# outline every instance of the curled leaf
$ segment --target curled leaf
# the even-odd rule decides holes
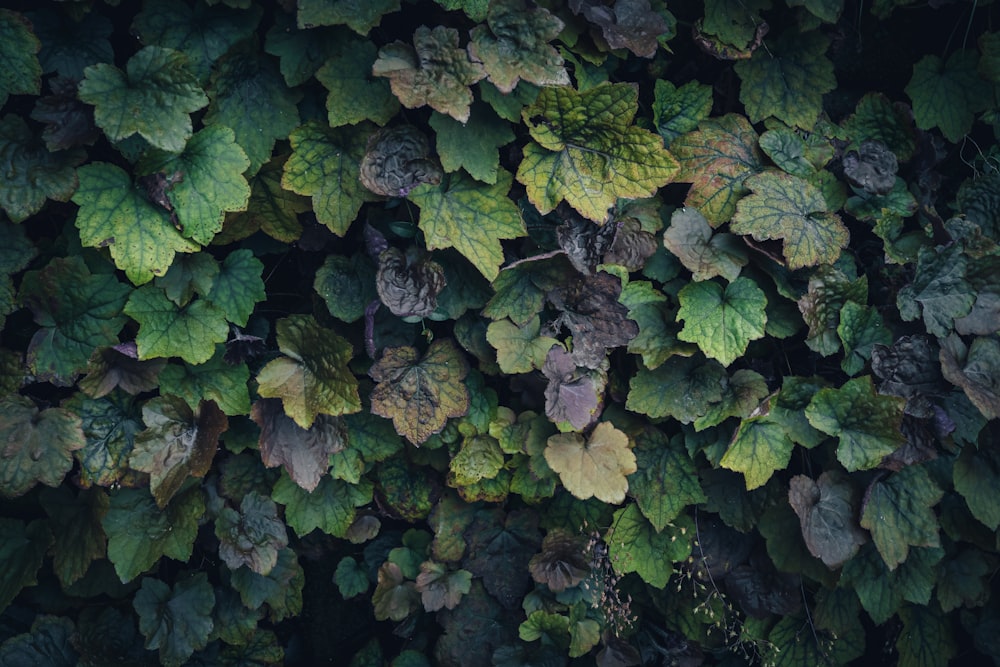
[[[390,248],[379,254],[379,264],[376,276],[376,288],[380,299],[390,310],[393,314],[402,317],[427,317],[437,309],[437,296],[446,285],[444,270],[439,264],[428,257],[414,259],[411,252],[405,255],[398,248]]]
[[[616,0],[610,7],[601,1],[587,0],[570,0],[569,6],[572,11],[599,27],[604,38],[612,49],[626,48],[641,57],[651,58],[655,55],[658,45],[658,38],[670,32],[671,28],[664,17],[651,9],[649,0]]]
[[[875,140],[867,140],[862,143],[857,151],[850,151],[841,159],[845,175],[852,185],[859,187],[872,194],[886,194],[890,192],[895,184],[898,167],[898,161],[896,156],[883,142]]]
[[[438,26],[432,29],[421,25],[414,33],[412,46],[396,41],[381,48],[372,69],[374,75],[389,78],[392,92],[406,108],[417,108],[427,105],[462,122],[468,121],[472,99],[470,86],[486,76],[486,72],[482,64],[471,60],[465,50],[459,48],[459,32],[453,28]]]
[[[471,31],[471,41],[468,47],[470,55],[482,63],[490,81],[504,94],[511,94],[520,79],[539,85],[568,85],[570,81],[560,54],[549,42],[557,37],[565,24],[543,7],[533,6],[529,7],[525,0],[492,0],[487,11],[487,27],[480,25]]]
[[[427,138],[413,126],[403,125],[381,129],[370,137],[360,168],[360,180],[366,188],[377,194],[389,197],[405,197],[413,188],[422,183],[439,184],[443,173],[439,166],[429,158],[429,144]]]

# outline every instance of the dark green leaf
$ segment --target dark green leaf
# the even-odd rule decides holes
[[[72,466],[73,452],[84,448],[85,442],[81,419],[69,410],[62,408],[49,408],[39,411],[31,399],[16,394],[0,399],[0,442],[5,443],[0,452],[0,495],[11,497],[23,495],[38,483],[53,487],[58,486]]]
[[[940,545],[938,520],[932,509],[940,500],[944,492],[931,477],[924,466],[918,464],[906,467],[884,480],[876,481],[868,491],[862,511],[861,525],[870,531],[874,542],[888,568],[892,570],[906,560],[911,546],[936,547]]]
[[[146,640],[145,645],[147,649],[158,649],[161,665],[178,666],[185,664],[194,651],[205,646],[213,626],[211,615],[215,602],[215,596],[205,573],[199,572],[179,580],[173,588],[158,579],[144,578],[141,589],[137,593],[133,604],[139,616],[139,628]]]
[[[191,556],[199,522],[205,512],[205,502],[199,487],[193,486],[175,498],[167,507],[160,509],[147,489],[119,489],[110,494],[110,505],[102,520],[102,525],[108,537],[108,556],[122,582],[129,582],[151,567],[164,555],[185,563]]]
[[[79,86],[79,98],[84,102],[95,105],[95,121],[112,141],[120,141],[137,134],[155,147],[174,152],[181,151],[192,134],[192,124],[189,114],[208,105],[208,99],[200,87],[187,59],[181,52],[157,46],[146,46],[129,59],[125,73],[110,64],[100,63],[86,68],[85,77]]]
[[[35,320],[41,327],[33,336],[28,348],[28,361],[35,375],[58,384],[67,384],[72,382],[76,374],[83,370],[95,348],[117,344],[119,332],[127,320],[122,313],[129,290],[110,273],[93,274],[80,257],[54,258],[44,269],[25,273],[18,298],[22,304],[31,309]]]

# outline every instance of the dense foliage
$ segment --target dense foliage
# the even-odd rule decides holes
[[[1000,473],[1000,40],[993,3],[825,0],[538,0],[145,0],[141,3],[85,1],[0,7],[0,665],[384,665],[399,666],[839,665],[864,660],[914,667],[999,661]]]

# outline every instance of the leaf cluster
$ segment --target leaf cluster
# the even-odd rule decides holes
[[[1000,449],[1000,49],[994,6],[883,0],[854,7],[839,0],[540,0],[298,0],[146,0],[142,3],[15,3],[0,9],[0,539],[0,665],[497,665],[840,665],[887,659],[909,667],[997,661]]]

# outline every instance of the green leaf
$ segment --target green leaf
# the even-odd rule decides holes
[[[618,198],[638,198],[650,196],[677,176],[679,165],[673,156],[664,149],[660,136],[631,124],[637,111],[638,95],[636,88],[627,84],[607,84],[580,93],[569,87],[543,88],[536,101],[521,112],[534,142],[526,146],[517,173],[517,180],[526,186],[529,200],[541,214],[548,214],[564,199],[584,217],[602,224]]]
[[[739,369],[729,378],[723,398],[720,402],[711,405],[709,411],[694,421],[695,431],[701,431],[716,426],[730,417],[746,418],[757,411],[762,400],[768,395],[769,391],[765,378],[758,373],[748,369]]]
[[[60,384],[71,383],[77,374],[83,370],[95,348],[116,344],[119,332],[127,320],[121,313],[129,290],[111,274],[92,274],[82,258],[75,257],[55,258],[43,269],[25,273],[17,300],[32,311],[35,320],[41,327],[34,333],[28,346],[28,363],[32,371],[41,379]]]
[[[492,286],[494,294],[483,310],[483,315],[494,320],[501,320],[508,316],[517,326],[524,326],[543,308],[545,301],[545,291],[537,285],[532,272],[521,265],[502,270],[493,282]]]
[[[236,212],[228,216],[223,230],[215,239],[215,243],[222,244],[248,237],[259,229],[271,237],[288,244],[299,239],[302,233],[302,226],[298,219],[299,215],[311,209],[309,200],[281,186],[285,166],[289,155],[278,155],[263,164],[256,174],[249,179],[251,194],[245,211]]]
[[[317,271],[313,286],[315,290],[323,299],[330,314],[345,322],[355,322],[363,316],[368,305],[378,297],[375,285],[376,270],[373,264],[366,254],[358,253],[348,257],[337,255],[328,255],[322,266]]]
[[[190,559],[200,520],[205,512],[205,503],[200,487],[193,486],[177,496],[167,507],[160,509],[148,489],[119,489],[110,493],[110,505],[102,520],[102,525],[108,538],[107,557],[114,565],[115,571],[123,583],[129,582],[154,565],[164,555],[184,563]]]
[[[353,557],[345,556],[339,561],[334,574],[334,581],[342,597],[346,600],[367,592],[370,582],[364,568]]]
[[[749,341],[764,337],[766,296],[752,280],[740,277],[736,279],[724,288],[716,282],[693,282],[684,287],[678,294],[680,306],[676,319],[685,321],[683,329],[677,334],[679,339],[697,344],[707,357],[716,359],[726,366],[745,353]]]
[[[128,473],[127,458],[133,448],[135,434],[144,428],[137,402],[124,392],[115,391],[98,400],[89,399],[79,393],[63,406],[75,412],[80,417],[86,444],[73,454],[80,464],[80,485],[85,489],[93,485],[112,486],[121,481]]]
[[[479,506],[465,503],[453,493],[446,492],[436,504],[428,519],[428,523],[435,533],[431,546],[431,555],[436,561],[455,562],[460,561],[466,552],[465,531],[472,523]]]
[[[726,374],[724,368],[714,360],[705,361],[697,357],[672,356],[654,370],[641,369],[631,379],[626,405],[627,410],[641,413],[653,418],[672,417],[684,423],[690,423],[709,412],[711,404],[722,400]],[[663,387],[671,387],[672,391],[664,392]]]
[[[564,487],[577,498],[583,500],[593,497],[611,504],[623,503],[628,487],[628,475],[637,472],[636,457],[632,452],[628,436],[614,427],[609,421],[598,424],[586,440],[578,433],[560,433],[549,437],[544,452],[545,460],[558,475]]]
[[[37,575],[53,539],[46,522],[37,520],[27,524],[15,519],[0,517],[0,559],[5,565],[0,571],[0,608],[6,610],[24,587],[33,586],[38,583]]]
[[[860,626],[842,636],[837,634],[833,638],[813,632],[802,632],[803,626],[810,627],[811,619],[793,616],[785,616],[779,620],[767,635],[766,647],[763,659],[776,667],[803,667],[828,664],[845,664],[865,654],[865,639],[863,630]]]
[[[375,618],[382,621],[386,620],[403,621],[420,607],[421,601],[414,582],[410,581],[405,581],[398,565],[387,561],[380,566],[377,575],[377,583],[372,598]]]
[[[859,100],[853,114],[840,124],[858,146],[865,140],[882,142],[894,153],[901,163],[910,159],[916,147],[915,131],[910,110],[903,103],[894,103],[883,93],[873,92],[867,94]]]
[[[425,561],[420,566],[420,573],[416,578],[416,590],[420,593],[423,606],[425,610],[430,612],[437,611],[443,608],[454,609],[458,604],[463,596],[471,591],[471,573],[462,569],[450,571],[444,565],[430,561]]]
[[[754,40],[759,25],[762,21],[759,11],[771,8],[771,0],[751,0],[747,2],[741,2],[737,0],[707,0],[705,4],[704,17],[702,28],[704,32],[716,36],[730,45],[743,49]]]
[[[700,122],[698,130],[680,136],[670,146],[677,158],[681,169],[675,180],[692,184],[684,202],[685,206],[698,209],[714,228],[729,221],[736,211],[737,202],[750,191],[743,185],[747,177],[763,169],[763,159],[758,147],[758,135],[745,117],[735,114],[728,114],[719,118],[710,118]]]
[[[840,367],[849,375],[854,375],[862,371],[871,358],[873,346],[877,344],[887,346],[892,343],[892,332],[886,327],[878,310],[872,307],[860,305],[852,301],[846,301],[841,309],[837,333],[843,344],[845,355]]]
[[[781,170],[798,177],[808,179],[816,174],[816,168],[805,156],[806,147],[805,142],[796,132],[786,129],[776,129],[765,131],[761,136],[759,142],[761,148]]]
[[[955,489],[964,499],[973,516],[994,532],[1000,525],[1000,506],[997,496],[993,491],[1000,482],[1000,458],[996,446],[989,446],[979,449],[967,445],[955,461],[953,471],[953,480]]]
[[[172,263],[176,252],[196,252],[199,246],[182,236],[172,224],[166,211],[150,202],[141,190],[133,185],[127,173],[115,165],[96,162],[79,167],[77,171],[79,186],[71,200],[80,207],[76,217],[76,223],[83,245],[89,247],[110,246],[111,256],[132,282],[139,285],[149,282],[155,276],[163,275]]]
[[[663,139],[666,146],[670,147],[673,141],[682,135],[694,131],[702,121],[708,117],[711,110],[712,100],[712,88],[693,80],[678,87],[669,81],[657,79],[654,86],[653,120],[655,128]]]
[[[445,115],[433,111],[429,122],[436,135],[436,149],[442,165],[446,172],[454,172],[463,167],[474,179],[492,185],[496,184],[501,171],[498,149],[514,140],[515,136],[509,123],[501,119],[485,104],[473,103],[469,120],[464,124]]]
[[[944,554],[943,549],[917,547],[912,550],[907,560],[898,567],[890,570],[882,560],[874,546],[870,545],[862,548],[859,554],[846,563],[842,571],[841,587],[855,591],[863,606],[875,623],[882,624],[896,614],[904,600],[920,605],[928,605],[936,582],[935,566]]]
[[[798,515],[804,541],[811,554],[820,559],[831,569],[838,568],[853,557],[861,546],[867,542],[867,536],[856,522],[858,499],[855,490],[848,477],[836,470],[829,470],[822,473],[816,482],[804,475],[795,475],[789,482],[788,502]]]
[[[990,597],[990,581],[995,566],[994,559],[982,551],[973,547],[969,547],[962,550],[958,555],[943,562],[939,569],[939,578],[937,588],[937,597],[943,611],[947,613],[964,606],[969,608],[983,606]]]
[[[967,257],[961,250],[961,246],[957,244],[944,248],[937,249],[920,247],[915,275],[912,282],[899,290],[897,296],[897,306],[903,319],[910,322],[922,316],[928,332],[940,338],[945,338],[953,330],[954,320],[969,314],[976,299],[976,292],[966,279]]]
[[[312,28],[317,26],[347,24],[354,31],[363,36],[380,23],[382,16],[400,10],[400,0],[301,0],[298,4],[297,21],[299,28]]]
[[[570,81],[560,54],[550,43],[560,34],[565,24],[545,8],[533,5],[529,8],[524,0],[493,0],[489,5],[486,16],[487,26],[479,25],[472,29],[468,49],[471,56],[483,64],[490,81],[501,93],[510,94],[521,79],[541,86],[569,85]]]
[[[468,363],[450,339],[436,339],[418,361],[418,351],[411,347],[388,348],[368,372],[377,384],[371,395],[371,411],[375,414],[392,419],[397,432],[415,445],[423,443],[432,435],[441,431],[448,419],[465,415],[469,408],[469,393],[463,381],[468,371]]]
[[[853,281],[839,269],[833,266],[824,265],[815,270],[809,278],[808,291],[798,302],[798,308],[810,329],[805,342],[809,348],[825,357],[834,354],[840,350],[840,339],[837,333],[839,317],[845,303],[852,301],[862,305],[868,301],[868,282],[866,274]]]
[[[70,618],[44,615],[39,615],[33,620],[30,632],[10,637],[0,647],[0,663],[6,667],[17,667],[33,665],[45,665],[49,667],[73,667],[78,664],[78,654],[74,647],[76,635],[73,622]]]
[[[682,207],[672,213],[670,225],[663,233],[663,244],[691,272],[694,281],[706,281],[720,275],[730,282],[734,281],[748,261],[746,249],[736,236],[726,233],[713,234],[712,229],[705,217],[696,208]]]
[[[40,90],[42,69],[37,56],[41,46],[39,40],[33,32],[31,22],[18,12],[3,8],[0,12],[0,59],[5,65],[0,71],[0,108],[6,103],[9,95],[38,94]]]
[[[748,491],[764,485],[777,470],[781,470],[788,466],[795,443],[790,437],[784,424],[769,415],[769,408],[765,407],[761,413],[742,420],[719,463],[724,468],[743,473]]]
[[[808,131],[812,129],[822,109],[822,96],[837,87],[832,62],[824,56],[830,41],[817,31],[802,33],[786,30],[777,41],[765,49],[757,49],[749,60],[737,62],[733,67],[741,80],[740,98],[751,122],[756,123],[772,116],[788,124]]]
[[[861,518],[861,526],[870,531],[875,545],[889,569],[893,570],[906,559],[911,546],[936,547],[940,545],[938,520],[932,508],[941,500],[944,493],[921,464],[906,467],[884,480],[876,481],[868,491]]]
[[[339,27],[318,27],[306,29],[297,28],[295,17],[289,14],[279,13],[275,18],[274,24],[267,32],[264,44],[264,51],[280,58],[280,70],[288,86],[293,88],[309,81],[317,71],[329,58],[342,52],[341,44],[350,41],[350,36],[346,29]]]
[[[952,623],[936,605],[904,605],[898,613],[902,624],[902,629],[896,643],[896,647],[899,653],[899,667],[929,667],[948,664],[959,653],[952,631]]]
[[[220,434],[228,429],[228,421],[213,401],[202,401],[194,411],[180,398],[173,396],[158,396],[143,404],[142,413],[146,429],[137,434],[129,462],[132,468],[150,474],[150,489],[159,507],[164,509],[190,476],[201,478],[207,474],[218,447]]]
[[[494,186],[485,186],[462,174],[456,174],[439,186],[427,184],[419,186],[409,193],[409,198],[421,208],[419,225],[425,236],[428,249],[454,247],[491,281],[497,277],[504,258],[501,240],[518,238],[526,234],[517,206],[507,197],[512,181],[510,174],[501,170]]]
[[[267,576],[276,565],[279,551],[287,546],[288,540],[284,522],[278,517],[276,504],[271,499],[252,492],[243,497],[239,510],[225,506],[215,519],[215,533],[220,542],[219,555],[230,569],[235,570],[244,565],[255,572]]]
[[[166,296],[162,289],[152,285],[148,285],[133,291],[124,309],[125,313],[137,321],[139,325],[136,342],[140,359],[177,356],[192,364],[204,363],[213,356],[216,344],[226,342],[228,329],[223,312],[206,300],[197,299],[180,308]]]
[[[267,576],[261,575],[244,566],[231,573],[231,585],[239,592],[244,605],[250,609],[257,609],[267,602],[270,612],[269,616],[275,623],[288,617],[297,616],[302,610],[303,599],[302,594],[305,582],[305,576],[302,568],[298,562],[296,552],[289,547],[279,551],[277,564]]]
[[[531,611],[525,621],[521,623],[518,629],[519,638],[523,641],[530,642],[541,640],[542,645],[552,645],[562,649],[567,647],[569,639],[569,628],[570,620],[567,616],[542,610]]]
[[[290,477],[283,475],[275,484],[272,494],[272,499],[285,507],[285,520],[301,538],[317,528],[334,537],[343,538],[356,518],[356,508],[371,503],[373,486],[367,479],[358,484],[350,484],[325,475],[313,490],[306,490]]]
[[[559,343],[556,339],[540,335],[540,319],[536,314],[524,326],[520,327],[506,319],[489,323],[486,334],[487,340],[497,351],[497,361],[503,373],[527,373],[533,370],[540,370],[544,365],[548,350]]]
[[[179,154],[155,150],[145,154],[136,167],[138,174],[181,174],[181,178],[166,189],[165,197],[171,204],[183,234],[201,245],[208,245],[222,228],[225,212],[245,210],[249,199],[250,187],[243,175],[250,163],[242,149],[235,142],[235,135],[227,126],[208,126],[192,136]]]
[[[85,77],[79,86],[79,100],[95,106],[94,120],[110,139],[117,142],[137,134],[154,146],[170,152],[180,152],[192,134],[192,122],[189,114],[206,106],[209,100],[200,87],[187,59],[181,52],[157,46],[145,46],[129,59],[125,73],[110,64],[100,63],[86,68]]]
[[[227,126],[235,132],[236,142],[251,161],[247,175],[252,175],[270,158],[276,141],[287,137],[300,123],[297,105],[301,95],[289,89],[273,61],[251,47],[253,41],[246,41],[231,49],[215,64],[207,92],[211,100],[203,121],[206,126],[217,125]]]
[[[912,101],[913,113],[917,127],[926,131],[938,127],[947,140],[954,143],[960,141],[964,135],[971,131],[975,113],[987,108],[991,100],[989,89],[977,73],[978,54],[972,50],[956,50],[945,62],[936,55],[926,55],[913,65],[913,75],[904,90]]]
[[[449,465],[448,484],[453,487],[459,488],[476,484],[483,480],[495,479],[504,466],[505,461],[503,453],[497,440],[490,435],[476,435],[464,439],[458,452],[453,456]]]
[[[459,48],[459,34],[456,29],[438,25],[432,29],[422,25],[414,31],[413,46],[396,41],[382,47],[372,68],[372,74],[389,78],[392,92],[406,108],[418,108],[426,105],[463,123],[469,119],[469,107],[473,99],[470,86],[486,76],[483,64],[471,60],[465,49]]]
[[[284,466],[291,478],[306,491],[313,491],[327,471],[330,455],[344,449],[347,435],[343,419],[320,414],[308,430],[302,428],[286,415],[276,399],[262,399],[255,402],[251,411],[251,418],[261,428],[259,444],[262,462],[268,467]]]
[[[155,279],[154,285],[163,290],[167,298],[179,306],[183,306],[190,302],[195,294],[206,296],[210,290],[219,271],[219,265],[208,252],[200,252],[192,254],[186,254],[176,258],[164,275]]]
[[[968,349],[957,335],[952,334],[942,342],[940,353],[942,372],[946,379],[962,389],[973,404],[987,419],[1000,419],[1000,384],[997,380],[1000,375],[1000,339],[995,335],[988,337],[976,336]]]
[[[215,595],[205,572],[197,572],[179,580],[173,588],[158,579],[144,578],[140,589],[136,594],[133,605],[139,617],[139,629],[146,639],[145,646],[148,650],[158,649],[161,664],[169,666],[179,666],[187,663],[194,651],[205,647],[213,627],[212,612],[215,602]]]
[[[85,160],[85,153],[77,148],[49,152],[20,117],[9,114],[0,119],[0,168],[5,177],[0,183],[0,206],[14,223],[19,223],[41,210],[47,199],[64,202],[69,200],[78,185],[74,168]]]
[[[326,101],[329,127],[352,126],[368,119],[380,126],[386,125],[399,110],[399,103],[392,94],[388,80],[371,78],[372,66],[376,59],[376,47],[371,41],[350,39],[339,44],[339,53],[326,61],[316,72],[316,78],[329,92]]]
[[[58,486],[72,466],[73,460],[72,452],[84,448],[85,441],[80,418],[69,410],[62,408],[49,408],[39,411],[31,399],[14,394],[0,400],[0,441],[6,444],[0,451],[0,495],[11,497],[23,495],[38,483],[53,487]]]
[[[642,513],[659,533],[689,505],[695,505],[707,502],[692,460],[688,455],[679,438],[669,439],[658,429],[648,429],[636,438],[636,446],[633,450],[636,460],[637,471],[628,476],[628,488]]]
[[[832,264],[849,241],[849,233],[837,214],[827,212],[827,205],[821,192],[809,182],[789,174],[769,171],[748,177],[743,184],[754,192],[739,201],[730,227],[734,233],[751,235],[756,240],[782,240],[784,256],[790,269],[823,264]]]
[[[200,365],[182,364],[170,364],[160,373],[159,382],[162,393],[175,395],[183,398],[189,407],[195,409],[202,398],[213,400],[224,414],[231,416],[249,414],[251,406],[248,387],[249,371],[246,364],[231,365],[224,361],[224,346],[218,345],[214,356],[208,361]]]
[[[812,426],[825,433],[838,438],[837,459],[850,472],[869,469],[878,465],[884,458],[907,441],[900,430],[905,400],[899,397],[876,394],[871,376],[867,376],[851,379],[839,388],[825,388],[818,391],[806,409],[805,414]]]
[[[225,313],[227,320],[241,326],[245,326],[254,310],[255,304],[264,300],[266,296],[262,276],[264,267],[261,261],[254,257],[251,249],[238,249],[227,254],[220,271],[205,298]]]
[[[357,216],[362,204],[374,198],[359,182],[360,162],[365,153],[366,139],[365,133],[355,128],[332,129],[312,120],[295,129],[290,136],[293,152],[285,164],[281,186],[299,194],[312,197],[313,208],[318,220],[339,236],[344,236]]]
[[[462,10],[472,21],[481,22],[487,19],[489,0],[435,0],[436,3],[445,9],[452,11]]]
[[[55,540],[53,546],[53,568],[62,586],[66,587],[83,578],[92,562],[106,555],[106,537],[100,522],[108,507],[108,496],[101,490],[82,491],[78,494],[63,486],[53,489],[45,489],[38,497],[50,520]]]
[[[259,394],[265,398],[280,398],[286,412],[301,428],[308,429],[319,414],[335,416],[359,411],[361,406],[356,379],[346,366],[353,353],[352,344],[331,330],[321,327],[312,316],[291,316],[278,321],[276,326],[279,349],[286,356],[271,360],[257,375]]]
[[[142,11],[137,14],[131,28],[145,44],[174,49],[183,53],[187,56],[191,69],[199,81],[204,81],[208,78],[212,65],[236,43],[251,36],[256,28],[262,13],[259,7],[253,6],[247,10],[235,11],[227,7],[198,4],[193,8],[178,0],[155,0],[144,3]]]
[[[644,517],[636,504],[630,504],[615,512],[611,527],[603,538],[608,547],[608,554],[615,572],[621,575],[635,571],[647,584],[660,590],[665,587],[673,573],[671,564],[684,561],[690,556],[694,527],[686,516],[675,523],[670,523],[661,531],[657,531]]]

